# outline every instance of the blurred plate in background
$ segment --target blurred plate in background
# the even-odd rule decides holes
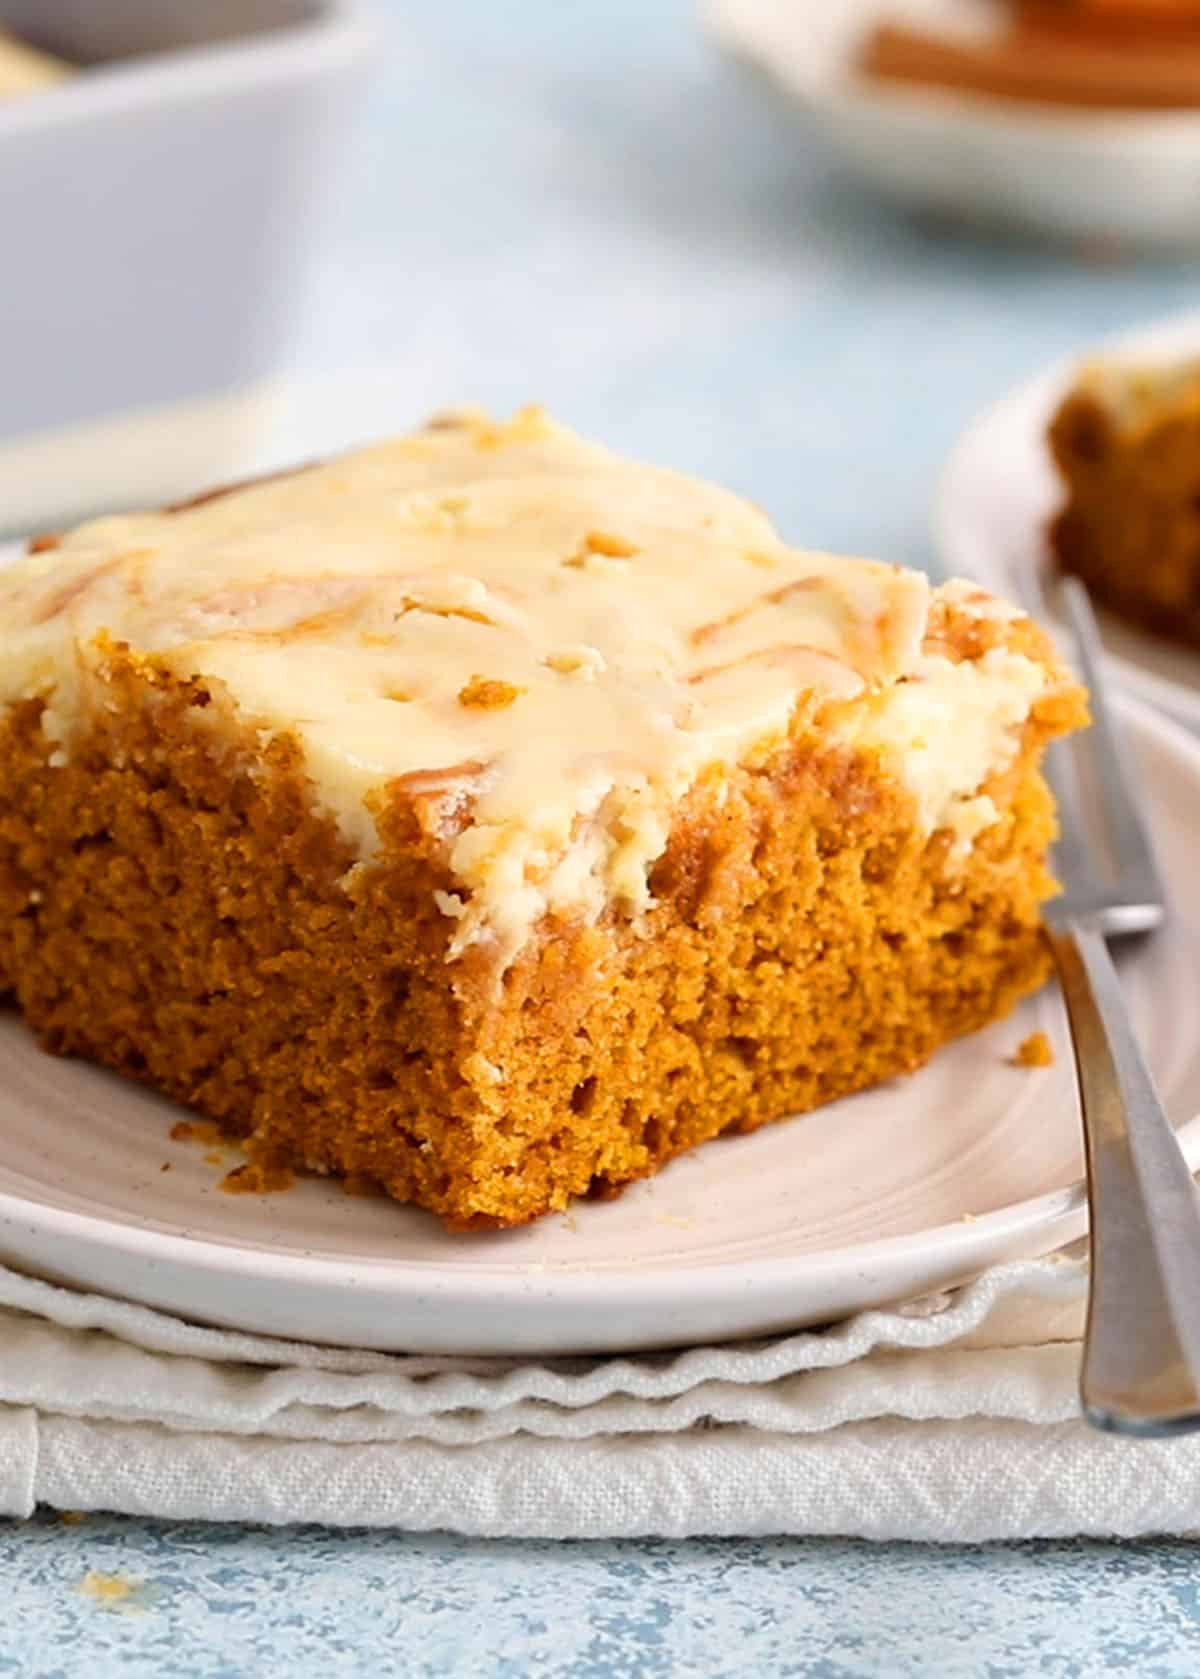
[[[727,51],[762,71],[862,178],[902,203],[979,222],[1005,224],[1060,237],[1170,244],[1200,242],[1200,111],[1141,112],[1081,110],[941,91],[886,87],[855,75],[852,64],[859,44],[872,26],[885,18],[927,23],[964,10],[961,0],[732,0],[704,0],[705,17],[714,36]]]

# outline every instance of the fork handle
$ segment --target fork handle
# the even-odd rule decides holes
[[[1200,1197],[1161,1104],[1136,1039],[1105,938],[1095,926],[1071,919],[1050,929],[1050,940],[1067,1008],[1076,1058],[1086,1144],[1091,1256],[1089,1301],[1080,1390],[1087,1419],[1102,1430],[1148,1436],[1178,1434],[1200,1429]]]

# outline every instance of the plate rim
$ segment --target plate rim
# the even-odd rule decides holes
[[[751,1291],[770,1295],[801,1278],[811,1285],[859,1271],[864,1274],[905,1267],[914,1257],[935,1253],[940,1273],[974,1274],[997,1260],[999,1248],[1073,1219],[1087,1219],[1083,1179],[976,1216],[858,1243],[797,1253],[649,1268],[630,1263],[610,1270],[550,1269],[532,1263],[506,1271],[458,1270],[452,1258],[441,1260],[330,1257],[315,1249],[251,1247],[199,1235],[161,1231],[0,1190],[0,1232],[14,1225],[51,1238],[81,1244],[134,1262],[145,1261],[226,1280],[310,1287],[318,1293],[349,1288],[361,1296],[402,1298],[418,1292],[467,1308],[528,1306],[538,1296],[566,1307],[603,1303],[610,1311],[631,1310],[640,1316],[699,1293],[717,1308]],[[1116,696],[1120,720],[1180,761],[1200,783],[1200,742],[1167,717],[1128,694]],[[1177,1134],[1193,1171],[1200,1166],[1200,1117],[1197,1113],[1178,1126]]]

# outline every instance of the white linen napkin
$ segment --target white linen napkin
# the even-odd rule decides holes
[[[0,1515],[27,1516],[37,1504],[171,1517],[398,1527],[495,1536],[607,1537],[628,1535],[825,1534],[951,1542],[1050,1535],[1131,1535],[1200,1529],[1200,1438],[1140,1443],[1099,1436],[1080,1422],[1075,1391],[1086,1274],[1079,1260],[1057,1259],[999,1267],[959,1292],[864,1315],[834,1328],[753,1343],[615,1359],[506,1360],[411,1357],[339,1351],[198,1327],[145,1308],[69,1291],[0,1268]]]

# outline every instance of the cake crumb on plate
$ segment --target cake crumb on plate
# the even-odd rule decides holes
[[[1053,1065],[1055,1057],[1052,1045],[1046,1032],[1039,1030],[1026,1037],[1018,1047],[1011,1059],[1013,1064],[1020,1067],[1041,1068]]]

